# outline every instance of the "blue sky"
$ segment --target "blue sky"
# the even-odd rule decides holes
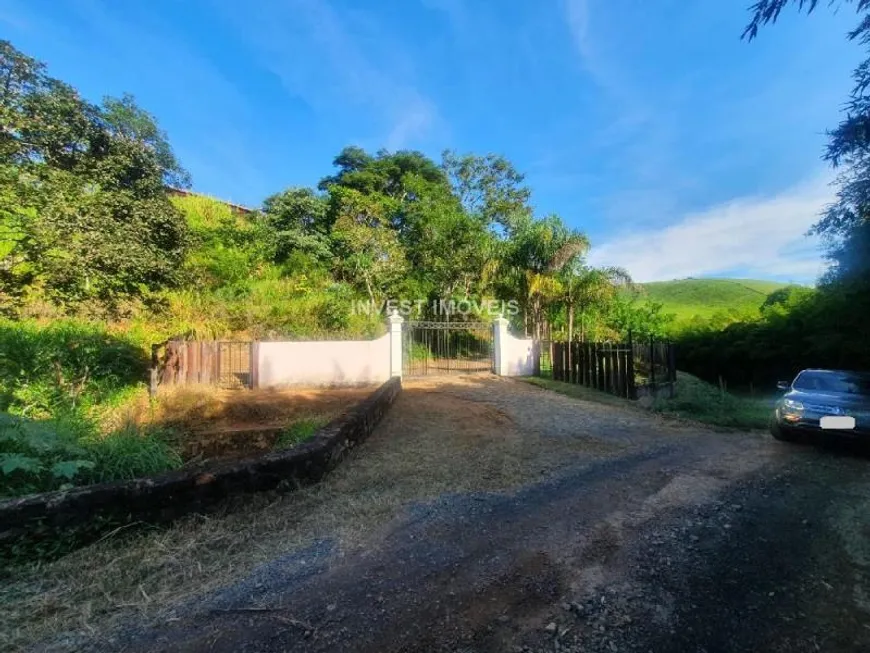
[[[698,276],[743,276],[812,282],[822,268],[818,243],[802,236],[834,193],[828,185],[833,176],[821,160],[826,129],[834,127],[850,87],[850,73],[862,54],[844,35],[856,18],[849,6],[833,13],[824,5],[809,18],[792,10],[750,44],[740,40],[749,1],[671,0],[562,0],[531,2],[520,0],[259,0],[249,3],[210,0],[152,0],[147,3],[61,0],[0,0],[0,36],[48,64],[50,73],[77,86],[90,99],[130,92],[161,121],[198,191],[250,205],[289,185],[315,185],[343,145],[418,149],[437,158],[443,149],[507,155],[527,176],[539,214],[556,213],[591,236],[593,263],[625,265],[640,281]]]

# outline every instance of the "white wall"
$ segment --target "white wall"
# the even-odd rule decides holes
[[[505,331],[499,339],[500,355],[499,373],[503,376],[530,376],[536,373],[537,362],[539,357],[538,344],[532,339],[522,339],[516,338]]]
[[[389,333],[378,339],[369,341],[293,342],[262,342],[258,343],[259,387],[263,388],[306,385],[313,386],[348,385],[379,383],[389,380],[391,362],[390,337]]]

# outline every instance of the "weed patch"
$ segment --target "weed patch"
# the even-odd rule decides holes
[[[277,449],[287,448],[308,440],[321,428],[327,423],[327,419],[323,417],[302,419],[294,423],[281,432],[276,442],[275,447]]]
[[[657,398],[652,405],[653,410],[662,414],[686,418],[712,425],[737,428],[766,428],[771,409],[768,400],[736,396],[688,374],[678,371],[675,398]]]

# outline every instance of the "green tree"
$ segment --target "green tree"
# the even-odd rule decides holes
[[[328,234],[328,200],[307,188],[292,188],[266,198],[263,207],[265,221],[272,234],[275,252],[274,257],[276,262],[283,263],[295,252],[301,252],[312,257],[318,261],[328,261],[331,257],[331,245]]]
[[[638,297],[624,294],[618,294],[612,298],[609,308],[609,320],[622,338],[627,338],[629,334],[636,339],[661,338],[667,336],[674,319],[673,314],[663,313],[663,304],[649,300],[639,302]]]
[[[332,231],[337,247],[336,267],[340,275],[348,281],[364,289],[372,303],[387,298],[406,270],[407,263],[396,232],[389,223],[389,217],[395,209],[396,200],[378,193],[366,194],[351,188],[336,187],[332,189],[334,203],[337,217]]]
[[[482,156],[470,155],[459,155],[447,149],[442,155],[442,167],[448,175],[454,191],[465,210],[488,226],[498,226],[505,234],[510,235],[527,225],[533,215],[529,203],[531,191],[524,183],[524,178],[505,157],[493,154]]]
[[[154,141],[122,134],[118,125],[109,125],[101,108],[82,100],[73,88],[46,75],[43,65],[17,51],[10,43],[0,40],[0,70],[2,125],[0,144],[0,196],[5,201],[0,213],[0,232],[6,240],[0,248],[0,296],[17,302],[28,296],[44,296],[68,307],[89,299],[113,305],[126,296],[135,297],[180,281],[180,271],[187,240],[184,222],[167,199],[163,185],[164,167],[156,152]],[[125,105],[135,114],[135,106],[131,101]],[[3,308],[12,312],[11,301]]]
[[[589,242],[585,235],[578,231],[569,229],[559,216],[553,215],[543,218],[529,220],[517,225],[516,231],[511,235],[505,248],[501,286],[501,293],[504,299],[517,299],[524,310],[526,331],[540,339],[546,307],[560,297],[562,287],[559,278],[559,273],[577,257],[588,250]]]
[[[441,183],[433,183],[415,175],[408,178],[406,183],[415,200],[406,204],[405,229],[400,233],[410,266],[409,273],[417,279],[421,287],[427,287],[433,298],[467,297],[484,293],[484,271],[495,255],[492,235],[483,224],[468,215],[450,189]]]
[[[351,188],[362,193],[379,193],[400,201],[412,198],[406,185],[406,181],[409,176],[415,176],[431,183],[447,184],[447,179],[442,170],[430,159],[420,152],[412,151],[400,151],[393,153],[382,149],[374,157],[366,153],[360,148],[352,146],[346,148],[334,159],[333,164],[339,169],[337,173],[322,179],[317,186],[321,190],[327,190],[333,186]]]
[[[191,188],[191,178],[189,172],[180,165],[168,141],[167,135],[159,126],[154,116],[137,105],[134,97],[126,92],[121,98],[104,97],[100,115],[108,133],[118,139],[124,139],[135,142],[150,150],[161,169],[163,182],[167,185],[182,188]]]
[[[613,266],[600,268],[590,267],[580,260],[568,267],[563,274],[563,285],[564,291],[563,300],[566,307],[568,319],[568,339],[573,341],[575,311],[579,311],[581,327],[580,332],[580,340],[585,341],[586,318],[593,311],[602,311],[615,300],[621,289],[629,286],[633,283],[630,274],[622,268]]]
[[[814,289],[803,286],[795,285],[790,285],[778,289],[774,291],[767,296],[760,309],[762,315],[768,314],[773,312],[780,313],[788,313],[814,297],[816,293]]]

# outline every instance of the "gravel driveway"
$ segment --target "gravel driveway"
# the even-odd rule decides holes
[[[237,545],[237,577],[214,588],[203,574],[201,593],[132,613],[108,610],[87,629],[60,630],[35,648],[39,650],[209,651],[855,651],[870,650],[870,461],[859,451],[781,445],[762,433],[720,432],[665,420],[640,411],[567,398],[518,381],[483,377],[412,381],[372,438],[314,494],[257,510],[299,511],[295,520],[272,530],[286,543],[257,556],[269,533]],[[320,528],[308,528],[306,509],[331,515]],[[232,529],[248,528],[241,517],[227,517]],[[110,557],[121,553],[112,548],[89,555]],[[204,536],[186,529],[182,535],[205,542]],[[251,558],[263,564],[243,566]]]

